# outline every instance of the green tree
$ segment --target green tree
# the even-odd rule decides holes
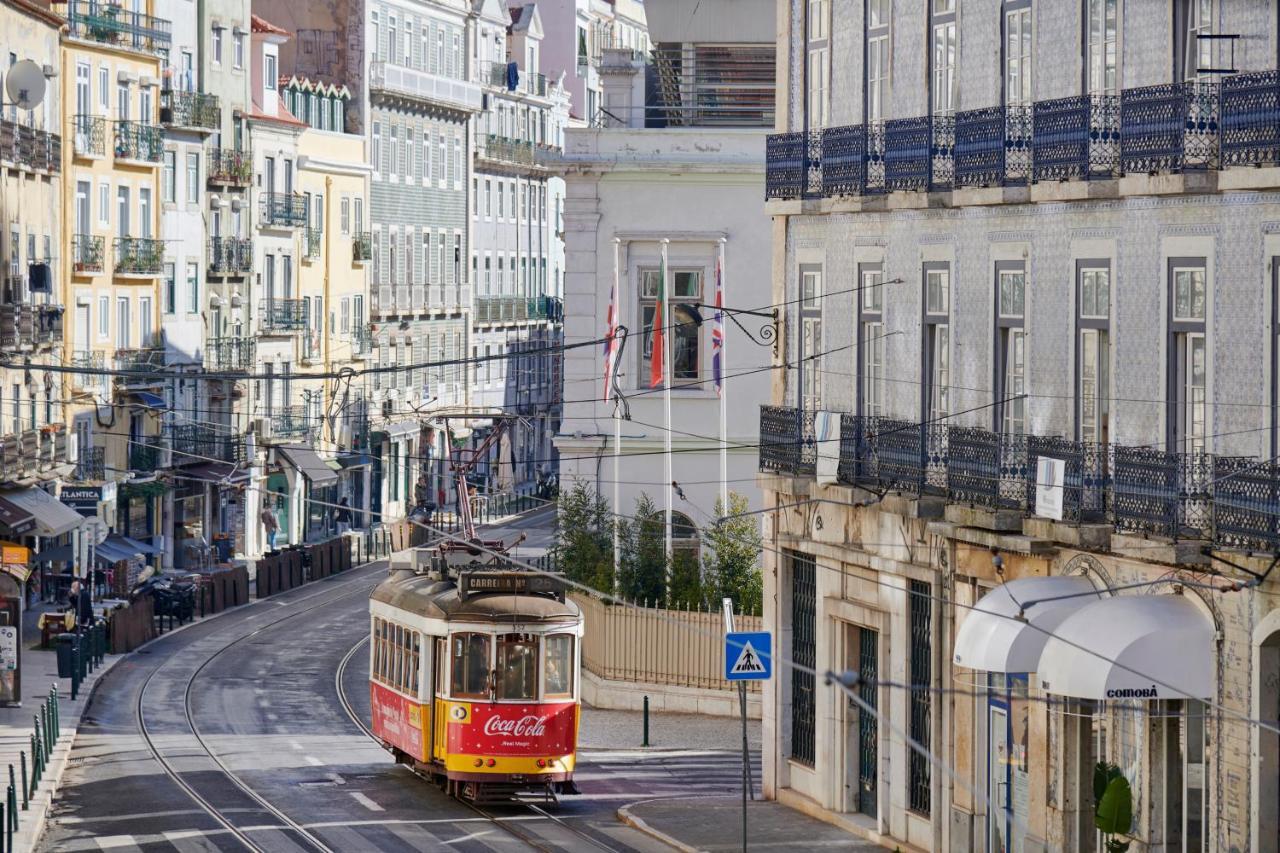
[[[671,607],[693,609],[701,608],[707,606],[707,591],[704,587],[700,564],[696,552],[686,548],[673,551],[669,602]]]
[[[623,527],[626,536],[622,538],[621,592],[624,598],[636,602],[653,604],[662,602],[665,598],[666,572],[664,516],[658,512],[651,498],[642,492],[636,501],[632,520]]]
[[[557,501],[558,523],[554,548],[560,568],[572,580],[597,590],[611,591],[613,587],[613,516],[605,500],[583,483],[576,481],[570,490],[560,493]]]
[[[758,614],[762,609],[763,587],[762,574],[758,562],[763,544],[756,516],[743,514],[749,512],[746,496],[730,491],[728,511],[720,500],[716,501],[716,514],[718,521],[704,528],[702,535],[704,573],[708,590],[714,590],[719,598],[726,597],[733,599],[736,612]]]

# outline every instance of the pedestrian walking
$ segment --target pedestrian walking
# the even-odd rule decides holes
[[[339,536],[344,535],[351,529],[352,515],[348,499],[345,495],[339,499],[339,503],[335,515],[337,529]]]
[[[93,621],[93,611],[89,588],[76,578],[71,584],[68,596],[68,605],[75,614],[77,627],[81,629],[85,629],[91,626]]]
[[[262,510],[260,516],[266,535],[268,550],[274,551],[279,524],[274,511],[271,507],[268,501],[264,501]]]

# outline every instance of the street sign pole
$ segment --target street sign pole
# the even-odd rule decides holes
[[[742,850],[746,853],[747,849],[747,801],[751,786],[748,739],[746,689],[746,684],[743,680],[738,686],[742,727],[742,782],[743,786],[742,801]],[[734,624],[733,603],[731,598],[725,597],[722,601],[726,636],[734,631]],[[731,650],[726,643],[726,658]]]

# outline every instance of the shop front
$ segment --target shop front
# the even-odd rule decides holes
[[[278,446],[276,450],[288,475],[286,479],[287,491],[294,499],[289,502],[297,507],[297,513],[290,516],[298,518],[298,530],[285,526],[282,519],[281,529],[291,531],[290,541],[312,542],[330,538],[336,534],[335,510],[339,497],[339,463],[324,460],[311,448],[299,446]]]
[[[33,551],[44,553],[65,546],[67,553],[62,561],[51,561],[34,555],[30,561],[41,566],[41,572],[28,571],[20,594],[28,604],[41,597],[50,602],[64,599],[74,574],[74,550],[71,544],[60,542],[62,538],[81,527],[85,517],[40,488],[28,487],[0,492],[4,508],[0,516],[0,523],[11,538],[19,539]]]

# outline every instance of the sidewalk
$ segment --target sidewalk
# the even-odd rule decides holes
[[[685,853],[742,850],[742,803],[738,797],[687,797],[644,801],[618,809],[618,820]],[[748,850],[821,850],[880,851],[884,848],[775,802],[756,800],[748,803],[747,817]]]
[[[649,723],[649,747],[659,750],[682,749],[723,750],[740,752],[742,745],[741,718],[712,717],[683,713],[651,712]],[[641,711],[597,709],[583,704],[578,735],[579,749],[630,749],[643,748],[643,715]],[[750,750],[759,751],[761,744],[761,724],[759,720],[748,720],[748,741]]]

